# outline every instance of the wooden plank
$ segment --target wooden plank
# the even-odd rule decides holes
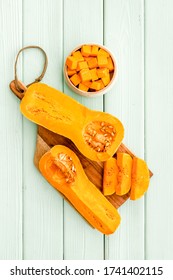
[[[102,45],[103,35],[103,1],[97,0],[94,1],[90,0],[82,0],[84,1],[76,0],[64,0],[64,58],[76,47],[81,44],[94,42]],[[86,223],[67,202],[64,206],[64,259],[103,259],[104,250],[103,235],[89,227]],[[99,97],[94,99],[91,99],[79,96],[71,91],[65,83],[64,88],[64,92],[70,95],[74,98],[88,107],[92,108],[99,110],[103,110],[103,98]],[[97,248],[96,250],[92,248]]]
[[[15,52],[21,47],[22,41],[22,0],[8,1],[0,1],[0,32],[1,36],[0,45],[1,74],[0,93],[1,100],[0,105],[0,125],[1,147],[0,174],[0,259],[22,259],[22,118],[18,108],[19,103],[13,95],[8,87],[9,82],[13,79],[13,67]],[[19,75],[21,72],[21,63],[19,66]]]
[[[35,150],[37,127],[25,119],[24,122],[24,144],[23,148],[24,154],[24,225],[24,259],[63,259],[63,199],[59,196],[57,196],[55,191],[42,177],[36,169],[33,163],[33,159]],[[63,21],[62,17],[63,1],[33,0],[31,1],[24,1],[23,14],[24,23],[23,26],[23,32],[24,36],[23,41],[24,46],[33,44],[41,46],[47,53],[49,60],[48,68],[44,80],[44,82],[62,90],[62,75],[63,43],[62,31]],[[32,81],[38,76],[42,69],[43,61],[42,53],[36,50],[29,50],[24,52],[24,81],[26,84]]]
[[[172,220],[173,206],[172,200],[173,194],[172,182],[173,166],[172,162],[173,154],[173,150],[172,146],[173,140],[173,82],[172,78],[173,74],[173,34],[172,30],[173,22],[173,2],[170,0],[165,1],[161,0],[155,0],[151,1],[147,0],[145,12],[146,16],[146,103],[146,145],[147,159],[156,174],[153,178],[151,187],[147,195],[146,206],[146,259],[173,259],[173,218]]]
[[[113,90],[105,95],[105,110],[115,115],[123,122],[125,129],[125,137],[123,142],[133,150],[135,154],[142,158],[144,157],[144,85],[143,60],[144,56],[143,47],[143,10],[144,0],[137,1],[135,0],[130,1],[122,0],[106,0],[104,7],[104,40],[105,46],[109,47],[116,57],[118,66],[118,77],[117,82]],[[119,211],[122,218],[121,225],[114,235],[106,237],[105,252],[105,259],[144,259],[144,205],[143,198],[138,201],[129,201],[123,205]]]

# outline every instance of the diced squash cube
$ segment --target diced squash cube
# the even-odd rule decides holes
[[[101,78],[104,85],[105,86],[107,86],[109,84],[110,80],[110,75],[108,72],[108,75],[102,78]]]
[[[68,56],[66,60],[66,65],[72,70],[76,69],[77,67],[77,62],[76,58],[72,56]]]
[[[107,67],[108,61],[107,57],[104,55],[99,55],[97,56],[98,62],[98,66],[101,67]]]
[[[80,61],[84,61],[84,59],[80,51],[76,51],[74,52],[73,53],[73,57],[75,57],[78,62]]]
[[[83,82],[91,80],[92,77],[90,71],[92,70],[86,69],[82,69],[79,73],[80,77],[82,81]]]
[[[76,86],[81,82],[81,79],[79,75],[78,74],[74,74],[70,79],[72,83]]]
[[[104,55],[108,58],[110,56],[109,53],[102,49],[99,49],[98,54],[99,55]]]
[[[92,82],[90,81],[86,81],[81,84],[88,86],[86,87],[90,88]]]
[[[99,78],[102,78],[108,75],[109,71],[109,69],[107,68],[100,68],[98,69],[97,70],[97,74]]]
[[[84,60],[88,62],[88,61],[92,59],[92,57],[90,56],[88,57],[84,57]]]
[[[83,91],[86,91],[86,93],[89,89],[89,87],[81,83],[79,85],[79,89]]]
[[[96,91],[100,90],[100,88],[101,86],[99,82],[95,81],[94,80],[91,84],[90,88],[96,90]]]
[[[94,45],[91,47],[91,56],[97,56],[99,47]]]
[[[76,70],[71,70],[68,66],[67,71],[68,76],[72,76],[72,75],[76,74]]]
[[[90,69],[91,77],[92,82],[93,81],[98,80],[97,69],[95,68],[91,70]]]
[[[91,46],[89,45],[83,45],[81,49],[81,53],[82,55],[87,57],[91,55]]]
[[[114,65],[112,60],[111,57],[108,57],[108,63],[107,67],[111,73],[114,69]]]
[[[95,57],[92,58],[88,60],[88,65],[90,69],[95,68],[98,66],[97,58]]]
[[[100,79],[96,82],[100,83],[100,90],[104,88],[105,87],[102,80]]]
[[[75,70],[79,71],[83,69],[89,68],[88,67],[88,63],[85,61],[80,61],[79,63],[78,61],[77,69]]]

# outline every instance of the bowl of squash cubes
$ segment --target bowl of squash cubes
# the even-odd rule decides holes
[[[116,61],[113,54],[104,46],[96,44],[83,44],[74,49],[67,57],[65,61],[64,70],[64,74],[66,82],[71,89],[76,93],[83,96],[89,97],[93,97],[102,95],[108,92],[113,86],[116,80],[117,74],[117,68]]]

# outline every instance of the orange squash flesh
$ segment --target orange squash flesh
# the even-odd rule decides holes
[[[52,186],[63,194],[71,203],[84,218],[95,228],[101,232],[105,234],[110,234],[114,232],[120,223],[120,217],[118,212],[108,200],[104,196],[94,185],[87,177],[78,158],[73,151],[66,147],[61,145],[55,145],[52,149],[42,156],[39,163],[39,168],[42,174],[45,178]]]
[[[147,190],[149,185],[150,178],[149,174],[149,170],[145,161],[139,158],[135,157],[133,158],[132,167],[132,181],[130,197],[131,200],[135,200],[140,198],[140,197],[144,195],[144,194]]]
[[[30,120],[56,133],[64,136],[72,140],[83,155],[92,160],[97,161],[105,161],[109,158],[112,157],[120,145],[124,136],[124,129],[122,123],[116,118],[108,113],[90,110],[70,97],[59,91],[44,84],[36,83],[30,86],[29,86],[21,102],[20,107],[22,114]]]
[[[118,174],[118,183],[116,186],[116,194],[121,196],[129,192],[129,191],[131,187],[131,180],[132,162],[132,158],[129,154],[125,153],[117,153],[117,158]]]
[[[118,170],[116,161],[117,160],[113,157],[104,162],[104,167],[103,184],[103,193],[105,196],[110,195],[112,195],[116,190],[117,180]]]

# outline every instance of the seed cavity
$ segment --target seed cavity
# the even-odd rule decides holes
[[[72,159],[69,155],[63,153],[59,153],[55,158],[54,160],[54,164],[59,168],[61,172],[64,176],[65,181],[68,183],[73,183],[75,181],[76,173],[76,169]]]
[[[109,123],[96,121],[88,124],[85,128],[83,136],[87,144],[96,151],[99,152],[105,152],[111,145],[116,135],[116,132],[114,126]]]

